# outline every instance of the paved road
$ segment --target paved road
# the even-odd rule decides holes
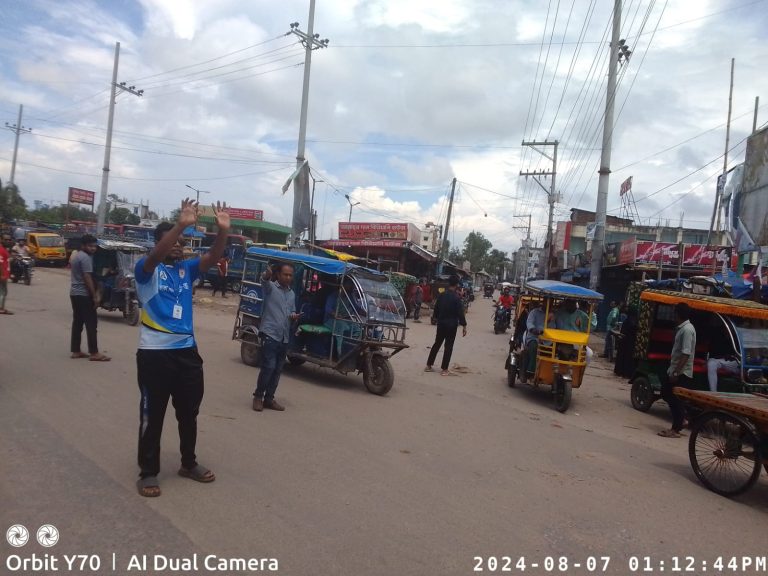
[[[526,557],[528,574],[544,573],[544,557],[568,557],[571,574],[586,573],[587,556],[611,557],[606,573],[627,574],[630,556],[649,556],[657,574],[661,560],[671,572],[673,557],[695,557],[695,573],[711,573],[716,557],[765,555],[768,489],[765,476],[753,490],[735,501],[719,497],[700,486],[689,468],[686,440],[660,439],[654,432],[668,424],[666,407],[660,402],[646,415],[630,409],[627,383],[614,380],[607,364],[596,361],[567,414],[554,412],[544,392],[507,388],[502,370],[507,337],[491,333],[489,301],[478,300],[469,313],[470,337],[458,341],[454,360],[465,373],[449,378],[421,371],[434,330],[426,323],[409,325],[409,349],[395,358],[396,386],[386,398],[367,394],[359,376],[344,376],[306,366],[285,372],[277,395],[288,411],[254,413],[249,405],[258,370],[241,364],[238,346],[230,340],[234,307],[204,300],[195,312],[199,346],[205,360],[206,394],[200,418],[198,459],[217,473],[217,482],[205,486],[175,476],[178,458],[175,424],[169,410],[163,444],[162,498],[141,499],[135,489],[138,397],[134,360],[137,332],[116,315],[100,311],[100,344],[114,359],[110,364],[68,359],[69,308],[66,270],[39,269],[31,287],[12,286],[8,305],[17,315],[0,317],[0,529],[20,522],[33,531],[47,522],[59,528],[61,542],[47,551],[34,542],[18,550],[0,541],[1,573],[9,573],[7,557],[66,553],[99,554],[102,574],[205,574],[202,556],[279,559],[279,573],[293,575],[456,575],[473,573],[474,557],[512,557],[512,574],[520,557]],[[132,554],[186,557],[200,553],[198,570],[154,571],[126,570]],[[113,552],[118,570],[110,570]]]

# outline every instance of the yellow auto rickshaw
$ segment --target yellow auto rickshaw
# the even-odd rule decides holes
[[[604,299],[602,294],[582,287],[557,281],[539,280],[526,283],[527,297],[523,297],[534,309],[529,311],[528,329],[520,345],[512,345],[506,364],[509,387],[514,387],[517,380],[535,387],[550,386],[556,409],[564,413],[570,405],[573,388],[580,388],[588,358],[588,341],[592,323],[594,305]],[[534,321],[532,315],[538,316],[538,320]]]

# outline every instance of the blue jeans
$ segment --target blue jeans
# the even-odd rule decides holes
[[[265,335],[263,341],[261,352],[261,366],[254,397],[269,402],[273,400],[279,381],[282,369],[285,363],[288,344],[280,342]]]

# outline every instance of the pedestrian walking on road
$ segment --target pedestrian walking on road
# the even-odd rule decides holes
[[[99,304],[99,297],[96,285],[93,279],[93,266],[92,257],[98,246],[96,238],[89,234],[82,236],[80,249],[71,260],[71,280],[70,297],[73,313],[73,318],[71,330],[71,358],[75,359],[88,357],[92,361],[109,361],[111,358],[99,352],[97,338],[97,315],[96,310]],[[81,340],[83,327],[85,327],[87,338],[88,354],[81,352]]]
[[[263,298],[260,331],[262,338],[260,371],[252,403],[253,410],[260,412],[265,408],[278,411],[284,411],[285,407],[277,402],[274,397],[285,361],[292,323],[300,317],[296,312],[296,297],[291,287],[293,280],[294,270],[292,265],[284,263],[275,265],[274,270],[267,268],[262,276],[262,286]],[[272,281],[273,275],[278,280]]]
[[[452,275],[449,279],[449,287],[437,298],[432,317],[436,319],[437,327],[436,337],[428,357],[425,372],[432,372],[434,363],[440,347],[445,344],[441,366],[441,375],[451,375],[449,368],[454,344],[459,324],[462,326],[462,337],[467,336],[467,324],[465,316],[463,303],[457,292],[459,281],[458,276]]]
[[[421,322],[420,317],[420,312],[423,301],[424,294],[423,285],[425,284],[425,280],[422,278],[416,286],[414,290],[414,301],[413,316],[414,322]]]
[[[12,247],[12,242],[10,238],[4,237],[0,243],[0,314],[5,315],[12,315],[13,313],[5,308],[5,303],[7,295],[7,291],[8,281],[10,277],[10,256],[7,249]]]
[[[184,260],[182,231],[197,220],[198,203],[187,198],[182,204],[177,223],[161,222],[154,231],[156,244],[151,252],[136,263],[135,270],[138,297],[142,306],[139,345],[137,353],[137,378],[141,395],[138,451],[139,479],[137,483],[139,494],[146,497],[160,496],[161,492],[157,477],[160,470],[161,433],[168,400],[172,399],[178,424],[181,458],[180,476],[204,483],[215,481],[214,473],[197,463],[196,457],[197,419],[204,392],[203,360],[199,355],[194,335],[192,289],[194,281],[216,263],[225,250],[230,221],[225,204],[213,206],[218,232],[213,245],[205,255]]]
[[[217,261],[217,275],[216,282],[213,286],[212,291],[212,296],[215,296],[217,291],[221,292],[223,298],[227,298],[227,280],[229,259],[225,254]]]
[[[662,383],[661,396],[668,403],[672,416],[672,428],[659,431],[658,436],[678,438],[685,422],[685,414],[683,401],[673,393],[673,387],[689,387],[693,382],[693,369],[696,346],[696,331],[690,320],[690,307],[684,303],[678,303],[675,308],[675,317],[678,324],[671,353],[670,367],[667,371],[667,376]]]

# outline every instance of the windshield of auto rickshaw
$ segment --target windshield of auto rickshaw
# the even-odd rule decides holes
[[[762,319],[739,317],[734,316],[730,318],[737,332],[741,346],[741,352],[744,370],[749,380],[753,380],[757,383],[765,378],[768,373],[768,321]],[[756,373],[750,371],[760,370]]]
[[[587,301],[579,302],[573,299],[566,299],[562,300],[553,298],[547,300],[544,311],[548,314],[544,336],[539,345],[538,357],[549,357],[554,360],[584,364],[587,360],[587,346],[588,336],[593,323],[593,304]]]
[[[402,297],[393,285],[383,276],[358,272],[355,277],[364,295],[365,308],[368,322],[399,324],[403,324],[405,320],[406,309]]]

